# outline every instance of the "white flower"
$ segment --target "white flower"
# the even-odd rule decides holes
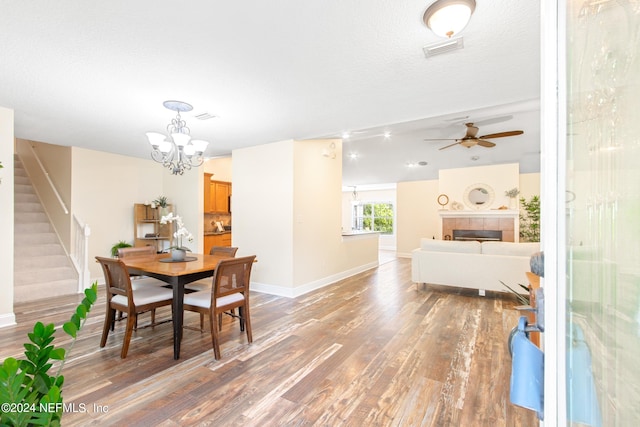
[[[180,249],[184,249],[188,250],[188,248],[182,248],[182,241],[185,237],[189,242],[193,242],[194,236],[185,227],[181,217],[173,214],[171,211],[169,214],[161,217],[160,223],[163,224],[171,223],[175,221],[177,228],[173,235],[177,239],[178,245],[174,248]]]

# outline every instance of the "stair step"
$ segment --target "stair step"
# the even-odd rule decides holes
[[[14,196],[14,202],[15,204],[22,203],[36,203],[40,204],[40,202],[37,196],[34,191],[34,193],[15,193]]]
[[[40,268],[48,268],[70,266],[70,262],[66,254],[48,254],[41,251],[35,256],[27,256],[14,258],[14,269],[19,272],[29,270]]]
[[[48,221],[47,215],[43,212],[24,212],[16,211],[14,216],[15,224],[25,224],[40,223],[44,223]]]
[[[22,214],[23,213],[40,213],[44,214],[44,209],[41,204],[37,201],[33,202],[34,201],[27,202],[24,201],[20,202],[15,202],[14,207],[14,212]],[[46,219],[46,214],[45,217]]]
[[[31,182],[28,176],[22,176],[14,174],[14,185],[27,185],[31,186]]]
[[[14,244],[14,255],[17,257],[38,257],[43,254],[52,255],[64,255],[66,259],[66,255],[64,250],[58,242],[54,238],[54,241],[49,243],[44,243],[40,242],[32,244],[26,244],[22,243],[19,245]]]
[[[50,280],[46,282],[28,285],[14,286],[14,301],[17,303],[31,301],[76,293],[77,293],[77,280],[67,279],[61,280]]]
[[[77,275],[72,267],[68,266],[60,266],[62,267],[49,268],[37,270],[33,269],[28,271],[24,271],[14,275],[14,284],[16,287],[26,285],[30,285],[40,283],[48,283],[52,281],[67,280],[77,280]]]
[[[21,233],[18,239],[14,238],[14,246],[37,246],[54,243],[59,245],[59,241],[57,236],[54,232],[50,231],[49,232],[35,233]]]
[[[16,184],[14,184],[14,192],[20,194],[35,194],[35,191],[32,185]]]
[[[28,224],[16,222],[14,226],[14,240],[18,235],[23,234],[39,233],[44,232],[46,233],[54,231],[53,230],[52,226],[47,222],[32,223]]]

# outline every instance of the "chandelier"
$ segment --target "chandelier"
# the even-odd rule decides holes
[[[180,113],[191,111],[193,108],[190,104],[179,101],[168,100],[163,103],[164,107],[177,113],[176,117],[168,124],[166,129],[167,135],[156,132],[147,132],[146,135],[152,147],[151,157],[155,161],[170,169],[173,175],[182,175],[184,171],[201,165],[204,160],[202,156],[209,142],[202,140],[192,140],[190,134],[190,129],[186,126],[186,122],[181,118]]]

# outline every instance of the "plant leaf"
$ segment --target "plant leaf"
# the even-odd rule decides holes
[[[78,329],[74,323],[72,322],[66,322],[63,326],[63,330],[69,335],[73,338],[76,338]]]

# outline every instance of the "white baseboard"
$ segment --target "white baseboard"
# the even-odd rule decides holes
[[[15,325],[16,323],[15,314],[13,313],[8,313],[0,315],[0,328],[6,327],[8,326]]]
[[[376,267],[380,264],[376,261],[338,273],[293,288],[256,282],[251,281],[251,290],[253,291],[291,298],[294,298],[334,283],[338,281],[352,276]]]
[[[397,254],[396,252],[396,256],[400,258],[411,258],[411,253],[402,253],[398,252]]]

